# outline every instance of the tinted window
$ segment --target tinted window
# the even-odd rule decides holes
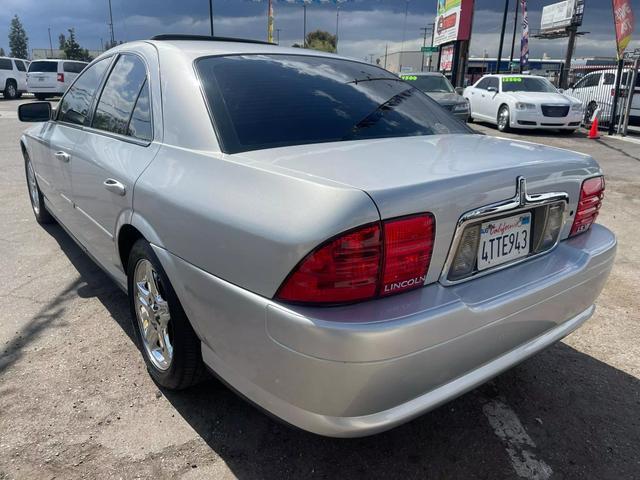
[[[7,58],[0,58],[0,70],[12,70],[13,68],[11,60]]]
[[[149,141],[153,139],[150,109],[149,92],[148,82],[145,82],[139,95],[131,118],[128,130],[129,135],[137,138]]]
[[[439,108],[437,104],[423,93],[385,70],[371,65],[339,59],[297,55],[240,55],[202,58],[197,61],[196,66],[225,151],[230,153],[274,147],[349,140],[469,132],[467,128]]]
[[[59,112],[58,119],[63,121],[81,125],[84,125],[89,115],[89,111],[94,97],[111,59],[106,57],[88,68],[79,76],[74,84],[67,92],[63,98],[59,107]]]
[[[481,89],[485,89],[486,90],[489,85],[489,80],[491,80],[487,77],[488,78],[484,78],[479,81],[475,88]]]
[[[63,62],[63,68],[64,72],[75,73],[80,73],[85,68],[87,64],[78,62]]]
[[[488,79],[488,83],[487,88],[494,88],[497,92],[499,89],[499,79],[496,77],[491,77]]]
[[[46,61],[35,61],[30,64],[28,72],[57,72],[58,62]]]
[[[96,128],[120,134],[127,135],[129,122],[137,99],[146,78],[146,69],[143,62],[139,58],[132,55],[122,55],[118,59],[107,80],[97,107],[92,126]]]
[[[615,74],[613,73],[606,73],[605,72],[604,77],[603,85],[613,85],[615,80]]]
[[[558,91],[555,88],[548,80],[541,78],[522,76],[514,76],[510,77],[502,77],[502,92],[539,92],[554,93]]]
[[[14,60],[17,69],[22,72],[25,72],[26,70],[25,63],[20,60]]]
[[[424,92],[429,92],[450,93],[454,92],[454,89],[449,81],[446,77],[439,75],[402,75],[401,78],[411,84],[418,89]]]
[[[587,77],[585,81],[584,87],[591,87],[598,86],[600,81],[601,75],[602,74],[595,74]]]

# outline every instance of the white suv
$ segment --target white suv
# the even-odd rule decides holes
[[[40,100],[44,100],[48,97],[62,95],[88,63],[86,62],[66,60],[52,60],[36,60],[32,62],[29,68],[27,78],[27,86],[29,92],[35,94],[36,98]]]
[[[22,93],[27,92],[26,77],[26,73],[29,63],[26,61],[21,59],[4,57],[0,57],[0,90],[3,94],[5,99],[15,99],[20,97]]]

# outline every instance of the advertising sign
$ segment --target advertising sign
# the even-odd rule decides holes
[[[454,47],[452,44],[447,46],[441,47],[440,58],[440,70],[445,71],[451,71],[453,66],[453,61]]]
[[[618,53],[618,57],[621,58],[631,38],[634,27],[634,17],[630,0],[613,0],[613,8],[617,47]]]
[[[470,38],[473,4],[473,0],[437,0],[437,12],[433,45],[437,46],[458,40],[467,40]]]
[[[567,0],[543,7],[541,21],[541,32],[562,29],[572,25],[572,21],[575,11],[576,0]]]

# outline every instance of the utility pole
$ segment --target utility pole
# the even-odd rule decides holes
[[[572,58],[575,47],[575,43],[577,32],[577,26],[572,26],[568,28],[569,36],[567,49],[566,51],[565,60],[562,68],[560,82],[560,88],[566,89],[568,84],[568,76],[571,65]]]
[[[372,53],[369,54],[370,59],[370,63],[373,64],[373,58],[374,54]]]
[[[307,44],[306,31],[306,17],[307,7],[306,3],[304,4],[303,5],[303,48],[306,48]]]
[[[384,67],[385,71],[387,68],[387,60],[388,48],[388,44],[386,44],[385,47],[384,65]]]
[[[51,35],[51,28],[49,25],[48,29],[48,33],[50,46],[50,50],[51,58],[53,58],[53,51]]]
[[[403,58],[404,46],[406,34],[406,25],[408,13],[409,0],[406,0],[405,7],[405,11],[403,27],[403,31],[401,47],[399,62],[399,73],[403,72],[402,71]]]
[[[421,27],[420,30],[423,31],[423,50],[425,46],[426,48],[426,40],[428,29],[428,27]],[[421,72],[425,71],[424,70],[424,61],[425,53],[426,52],[422,51],[421,68]]]
[[[279,45],[280,41],[280,33],[281,29],[277,28],[276,31],[277,44]]]
[[[110,36],[111,48],[113,47],[115,43],[115,39],[113,23],[112,11],[111,0],[108,0],[109,12],[110,24],[109,22],[110,30]]]
[[[511,49],[510,56],[510,70],[513,63],[514,51],[515,41],[517,29],[518,20],[518,16],[520,0],[516,0],[515,2],[516,4],[513,33]]]
[[[500,69],[501,59],[505,33],[506,23],[508,12],[508,8],[509,0],[505,0],[505,4],[500,37],[498,55],[497,57],[496,74],[500,74]]]
[[[435,23],[428,24],[431,28],[431,46],[433,50],[434,37],[435,29]],[[433,52],[431,52],[431,54],[428,59],[428,71],[431,72],[432,68],[432,62]]]
[[[336,28],[335,39],[336,53],[338,53],[338,44],[339,24],[339,3],[336,2]]]
[[[213,13],[213,0],[209,0],[209,9],[210,29],[210,34],[213,38],[214,34]]]

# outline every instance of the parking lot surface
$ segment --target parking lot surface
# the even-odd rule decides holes
[[[144,363],[133,342],[126,297],[58,225],[39,227],[30,209],[18,140],[26,125],[18,122],[15,111],[19,101],[0,101],[0,479],[143,478],[442,478],[615,479],[640,478],[640,248],[640,144],[609,138],[589,141],[583,132],[570,136],[532,133],[502,135],[588,153],[599,161],[607,176],[606,200],[599,221],[618,234],[619,248],[615,266],[592,320],[565,340],[479,388],[399,428],[372,437],[348,440],[323,438],[284,426],[251,406],[215,380],[185,392],[160,391],[146,373]],[[473,124],[479,133],[498,135],[493,127]]]

